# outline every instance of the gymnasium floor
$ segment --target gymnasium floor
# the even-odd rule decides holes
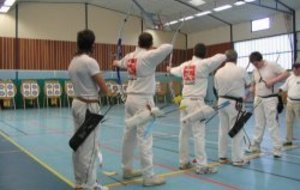
[[[68,146],[68,141],[73,132],[71,113],[69,108],[47,108],[43,109],[36,109],[0,110],[0,190],[15,190],[19,189],[32,190],[68,190],[72,188],[74,182],[71,159],[71,150]],[[178,150],[179,112],[173,112],[164,118],[157,120],[153,133],[154,137],[154,145],[155,171],[161,175],[167,177],[167,184],[146,189],[163,190],[193,190],[206,189],[220,190],[224,189],[235,190],[280,190],[284,189],[293,190],[299,189],[300,183],[300,122],[298,121],[294,131],[296,139],[294,145],[285,149],[281,158],[275,160],[271,154],[271,144],[268,131],[266,131],[262,146],[263,152],[248,165],[244,167],[235,167],[229,164],[219,166],[218,173],[211,175],[197,175],[190,171],[184,171],[178,170]],[[123,105],[115,105],[109,113],[109,118],[101,127],[100,140],[104,161],[104,165],[98,172],[98,178],[102,184],[106,185],[112,189],[125,190],[139,190],[144,188],[141,184],[141,179],[130,181],[122,181],[120,162],[124,109]],[[218,118],[216,117],[207,125],[206,148],[210,165],[217,165],[217,136]],[[246,127],[247,133],[252,137],[253,118],[251,118]],[[119,174],[113,176],[106,176],[102,171],[115,171]],[[284,125],[281,125],[281,137],[285,136]],[[190,140],[190,153],[193,158],[193,144]],[[280,116],[280,122],[284,124],[284,112]],[[139,167],[139,160],[137,155],[135,165]],[[107,109],[106,105],[103,110]]]

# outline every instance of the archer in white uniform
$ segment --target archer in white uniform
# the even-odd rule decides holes
[[[293,135],[293,131],[294,121],[298,118],[300,118],[300,63],[295,63],[293,66],[293,73],[280,88],[284,91],[287,91],[287,96],[286,117],[286,140],[283,144],[284,146],[288,146],[292,145]]]
[[[173,49],[172,44],[164,44],[155,49],[152,49],[153,39],[151,34],[144,32],[139,37],[138,46],[134,52],[127,54],[121,61],[114,61],[114,66],[117,66],[121,68],[126,68],[129,76],[127,91],[127,97],[125,105],[125,118],[127,119],[132,117],[141,110],[145,110],[147,107],[155,107],[153,98],[155,94],[156,83],[155,78],[155,71],[157,66],[170,54]],[[154,175],[153,166],[153,157],[152,148],[153,142],[152,135],[144,136],[144,132],[146,125],[140,125],[132,127],[125,126],[123,138],[122,156],[123,178],[126,179],[143,175],[143,186],[150,186],[159,185],[165,183],[164,178]],[[137,144],[140,150],[142,173],[140,171],[132,169],[132,164],[134,157],[134,150]]]
[[[236,65],[238,54],[233,50],[229,50],[225,53],[227,56],[227,61],[224,66],[217,71],[215,75],[215,87],[217,90],[219,96],[218,103],[220,105],[226,101],[230,101],[230,105],[220,110],[219,111],[219,120],[220,118],[219,127],[218,154],[221,163],[227,163],[227,149],[228,145],[227,140],[229,136],[228,135],[229,130],[233,127],[236,121],[239,111],[242,109],[243,99],[245,99],[245,88],[250,87],[251,81],[245,69]],[[232,141],[232,145],[231,156],[233,165],[243,165],[246,163],[244,159],[242,137],[243,139],[243,131],[241,130],[233,137]]]
[[[69,75],[73,84],[76,97],[72,103],[72,113],[74,125],[74,132],[76,132],[85,119],[86,110],[89,109],[93,113],[100,113],[100,108],[98,98],[99,90],[103,91],[105,95],[108,93],[108,89],[101,75],[99,66],[96,60],[91,57],[95,40],[95,34],[90,30],[84,30],[77,33],[77,41],[78,51],[71,61],[68,69]],[[99,126],[93,130],[86,139],[74,153],[73,151],[73,163],[75,178],[75,189],[86,190],[106,190],[109,188],[104,187],[97,183],[97,143]]]
[[[278,114],[277,109],[278,99],[277,95],[278,91],[275,86],[275,84],[285,79],[289,76],[289,73],[280,66],[279,64],[270,62],[263,60],[263,55],[259,52],[252,52],[249,57],[249,61],[253,64],[255,68],[253,72],[253,87],[255,95],[254,102],[254,106],[255,124],[253,140],[251,148],[251,152],[260,152],[260,145],[263,139],[264,131],[265,127],[269,128],[271,138],[273,143],[273,154],[275,158],[281,157],[281,147],[282,149],[280,138],[279,129]]]
[[[219,67],[226,59],[226,56],[223,54],[216,54],[216,55],[206,59],[204,59],[206,52],[206,48],[204,44],[199,43],[195,45],[194,50],[194,55],[192,59],[183,63],[179,66],[172,68],[167,68],[170,73],[174,75],[182,78],[183,86],[182,93],[183,99],[180,104],[187,106],[187,109],[181,110],[180,117],[183,118],[187,115],[204,106],[205,104],[204,99],[206,95],[207,90],[208,78],[209,74]],[[216,173],[216,168],[207,168],[207,158],[205,150],[205,122],[197,121],[193,123],[187,123],[181,122],[181,125],[179,137],[179,155],[180,169],[187,169],[191,167],[191,164],[189,160],[189,147],[188,143],[191,132],[194,138],[196,165],[196,173],[200,174],[211,173]]]

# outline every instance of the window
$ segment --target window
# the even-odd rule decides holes
[[[270,27],[270,19],[268,18],[263,18],[265,19],[261,19],[252,21],[251,26],[252,33],[253,32],[263,30],[269,29]]]
[[[253,69],[252,63],[251,65],[250,63],[248,67],[249,59],[249,55],[254,51],[258,51],[263,54],[263,59],[276,62],[286,69],[291,69],[292,64],[293,60],[293,35],[291,34],[287,34],[278,36],[271,37],[258,39],[239,42],[234,43],[234,49],[237,51],[238,55],[238,65],[245,68],[248,66],[247,71],[251,72]]]

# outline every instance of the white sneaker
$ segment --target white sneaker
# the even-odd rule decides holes
[[[101,185],[99,184],[92,189],[94,190],[109,190],[109,188]]]
[[[138,177],[142,176],[142,174],[141,170],[126,169],[124,169],[123,172],[123,179],[129,179]]]
[[[281,156],[281,148],[274,148],[273,153],[273,157],[276,158],[280,158]]]
[[[249,164],[251,162],[248,160],[239,160],[241,161],[236,161],[232,163],[232,165],[241,167],[242,166]]]
[[[150,186],[156,186],[161,185],[166,183],[165,179],[164,178],[157,175],[155,175],[148,177],[144,177],[143,182],[143,186],[149,187]]]
[[[250,150],[251,153],[260,153],[261,151],[259,145],[255,143],[256,144],[251,145]]]

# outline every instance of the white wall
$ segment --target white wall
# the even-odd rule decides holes
[[[208,45],[223,43],[231,41],[230,40],[230,27],[220,27],[213,29],[204,31],[197,33],[189,34],[188,37],[188,48],[193,48],[195,45],[196,44],[200,42],[205,44]]]
[[[94,31],[97,37],[97,42],[104,43],[113,44],[117,43],[117,40],[119,36],[119,33],[124,22],[125,15],[120,13],[97,7],[93,6],[89,6],[88,24],[90,29]],[[129,45],[137,45],[137,37],[141,32],[141,22],[139,18],[130,16],[124,26],[122,33],[122,43]]]
[[[13,10],[12,9],[9,13],[5,14],[0,14],[0,36],[7,37],[14,37],[15,35],[15,11]]]
[[[85,21],[84,14],[85,8],[83,4],[56,4],[34,3],[21,3],[19,6],[19,24],[19,38],[43,39],[58,40],[68,41],[72,41],[76,40],[76,33],[81,30],[85,27]]]

